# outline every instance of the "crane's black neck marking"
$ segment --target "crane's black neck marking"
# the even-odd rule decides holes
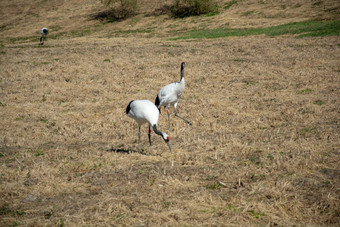
[[[127,107],[126,110],[126,114],[128,114],[131,109],[130,104],[131,106],[131,103],[135,100],[130,101],[130,102]]]
[[[160,111],[160,110],[159,106],[160,102],[158,95],[157,96],[155,100],[155,104],[159,111]]]
[[[157,129],[157,125],[155,124],[153,125],[152,126],[152,127],[155,133],[162,136],[162,133]]]
[[[183,62],[181,65],[181,81],[184,77],[184,68],[185,64]]]

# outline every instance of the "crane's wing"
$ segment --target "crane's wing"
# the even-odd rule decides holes
[[[179,97],[182,93],[182,91],[179,86],[180,83],[176,82],[167,85],[162,88],[161,89],[158,94],[158,95],[161,100],[164,99],[173,97],[174,98],[178,99]]]

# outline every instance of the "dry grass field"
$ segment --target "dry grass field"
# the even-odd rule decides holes
[[[152,16],[148,15],[166,1],[143,0],[136,16],[119,22],[107,23],[90,19],[91,15],[105,9],[100,1],[65,1],[47,0],[25,1],[0,1],[0,226],[273,226],[339,226],[340,219],[340,36],[298,38],[294,35],[269,36],[265,35],[206,39],[170,40],[191,29],[265,27],[314,19],[340,19],[339,1],[269,1],[241,1],[217,15],[172,19],[168,15]],[[178,105],[179,114],[193,123],[192,127],[172,115],[171,130],[168,125],[166,112],[162,109],[158,128],[170,135],[171,153],[161,138],[153,133],[153,153],[149,150],[146,125],[142,126],[141,153],[136,152],[138,127],[135,121],[125,115],[125,109],[131,99],[147,99],[154,101],[160,87],[180,79],[180,62],[186,61],[185,75],[186,87]],[[50,30],[49,37],[43,46],[39,46],[40,28],[47,26]],[[232,1],[219,1],[223,5]]]

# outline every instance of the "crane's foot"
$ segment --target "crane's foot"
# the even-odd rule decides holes
[[[185,121],[187,124],[192,125],[192,123],[185,119],[181,117],[176,113],[175,112],[175,116]]]

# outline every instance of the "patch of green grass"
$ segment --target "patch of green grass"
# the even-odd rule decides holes
[[[241,212],[241,209],[233,205],[231,205],[229,204],[226,208],[225,206],[225,210],[228,210],[234,212]]]
[[[206,189],[216,190],[217,189],[221,188],[223,185],[221,183],[217,182],[214,184],[208,184],[204,186]]]
[[[267,157],[267,158],[273,160],[271,159],[275,159],[274,158],[272,154],[268,154]]]
[[[319,105],[320,105],[320,106],[324,104],[325,103],[321,100],[316,100],[314,103],[314,104]]]
[[[311,130],[308,128],[304,128],[300,130],[299,133],[301,134],[305,134],[309,132]]]
[[[322,182],[324,183],[322,184],[329,185],[331,184],[331,182],[327,180]]]
[[[139,175],[144,174],[146,172],[142,170],[138,170],[137,173]]]
[[[0,106],[4,106],[2,107],[7,106],[7,104],[0,102]]]
[[[38,150],[28,149],[27,152],[35,154],[33,155],[37,157],[44,155],[44,153],[40,150]]]
[[[65,225],[64,220],[63,219],[59,219],[54,222],[55,226],[64,227]]]
[[[113,218],[113,220],[117,223],[118,223],[126,216],[123,214],[121,215],[115,215]]]
[[[286,34],[295,35],[298,37],[305,37],[328,36],[336,36],[340,35],[340,20],[335,21],[308,21],[291,23],[282,25],[263,28],[236,29],[228,29],[219,28],[221,29],[204,30],[200,30],[190,31],[181,35],[176,38],[170,40],[189,39],[199,39],[208,38],[206,39],[217,38],[235,36],[245,36],[260,35],[264,34],[269,36],[288,35]]]
[[[216,208],[214,206],[211,210],[207,209],[201,210],[202,213],[215,213],[216,212]]]
[[[253,210],[249,210],[248,213],[249,213],[257,219],[261,217],[262,216],[266,216],[266,214],[262,212],[257,212]]]
[[[16,118],[15,117],[15,121],[19,121],[24,119],[24,116],[20,115],[22,116],[20,116]]]
[[[93,163],[93,168],[91,169],[95,170],[101,167],[102,167],[102,163],[96,164],[97,163]]]
[[[7,215],[18,216],[22,216],[26,214],[25,210],[21,209],[12,209],[7,205],[9,204],[5,204],[0,207],[0,216]]]
[[[308,127],[304,128],[303,128],[299,130],[299,134],[301,135],[305,135],[310,134],[318,135],[319,133],[317,129],[318,128],[313,127],[315,128],[311,128]]]
[[[309,88],[307,88],[298,92],[301,94],[307,94],[312,92],[313,91]]]
[[[168,201],[164,201],[162,204],[162,208],[165,209],[169,208],[171,204],[172,203]]]
[[[225,3],[224,7],[222,8],[224,9],[228,9],[234,5],[238,3],[236,2],[239,0],[232,0],[231,2]]]
[[[44,155],[44,153],[42,152],[43,151],[37,150],[34,155],[37,157]]]
[[[247,60],[245,59],[232,59],[232,61],[237,62],[247,62]]]
[[[111,60],[109,59],[104,59],[104,62],[111,62]]]
[[[46,118],[42,118],[41,117],[40,122],[47,123],[48,123],[48,120]]]
[[[11,209],[7,207],[9,206],[6,204],[1,207],[0,208],[0,216],[9,214],[10,212],[11,214]]]
[[[23,210],[17,210],[15,213],[16,215],[21,216],[26,214],[27,213]]]
[[[4,154],[0,153],[0,158],[5,156],[4,155]]]
[[[212,12],[205,15],[207,17],[209,17],[214,16],[219,14],[221,12],[215,11],[217,12]]]

